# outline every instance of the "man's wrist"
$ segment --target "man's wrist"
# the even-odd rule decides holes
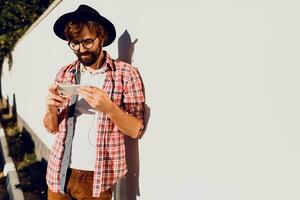
[[[112,103],[111,108],[108,110],[107,115],[110,117],[115,116],[117,113],[119,108],[116,104]]]

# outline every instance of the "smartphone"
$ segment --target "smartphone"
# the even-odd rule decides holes
[[[77,89],[82,86],[80,85],[73,84],[73,85],[60,84],[59,86],[58,84],[58,91],[60,95],[65,96],[69,96],[78,95],[79,91],[78,93]]]

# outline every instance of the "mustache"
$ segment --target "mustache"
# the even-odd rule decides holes
[[[90,52],[85,52],[83,53],[78,53],[77,56],[81,56],[92,55],[92,53]]]

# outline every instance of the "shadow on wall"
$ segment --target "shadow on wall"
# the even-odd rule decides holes
[[[139,153],[138,140],[125,136],[126,159],[128,171],[127,174],[116,183],[114,191],[114,200],[136,200],[136,196],[140,196],[139,179]],[[120,37],[118,41],[118,60],[120,60],[131,64],[134,51],[134,46],[139,39],[135,39],[132,43],[130,33],[126,29]],[[145,130],[150,116],[150,108],[145,104]]]

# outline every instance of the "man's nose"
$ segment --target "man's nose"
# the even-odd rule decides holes
[[[85,52],[87,50],[83,45],[82,43],[79,43],[79,52]]]

